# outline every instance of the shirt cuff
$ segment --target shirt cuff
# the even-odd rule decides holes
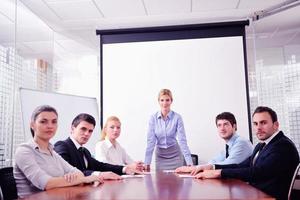
[[[99,171],[95,171],[91,174],[94,175],[99,176],[101,172]]]
[[[122,169],[122,173],[125,174],[126,174],[126,171],[127,167],[125,165]]]
[[[215,164],[212,164],[212,169],[215,170],[216,169]]]

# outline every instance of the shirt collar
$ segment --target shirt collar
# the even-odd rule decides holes
[[[108,147],[109,148],[111,148],[113,145],[107,137],[105,137],[105,141],[104,141]]]
[[[37,149],[41,152],[45,152],[44,151],[40,149],[39,145],[33,140],[35,139],[32,139],[30,145],[31,145],[33,149]],[[54,146],[49,142],[48,148],[50,151],[52,153],[54,149]]]
[[[114,147],[110,140],[106,137],[105,138],[105,143],[107,144],[108,148]],[[119,145],[117,141],[116,142],[116,149],[118,146]]]
[[[237,133],[233,133],[232,137],[230,138],[226,144],[228,144],[229,147],[231,147],[234,143],[237,138],[238,138],[238,134]]]
[[[173,118],[172,117],[174,112],[171,110],[170,111],[167,115],[167,119]],[[158,119],[163,118],[162,113],[160,111],[157,113],[157,117]]]
[[[83,146],[79,144],[76,140],[76,138],[75,140],[71,134],[70,138],[76,147],[76,149],[80,149],[79,148]]]
[[[263,143],[262,142],[266,143],[266,145],[277,135],[280,131],[279,130],[276,132],[271,136],[265,140],[259,142]]]

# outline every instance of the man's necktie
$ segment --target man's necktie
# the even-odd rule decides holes
[[[226,144],[226,158],[230,157],[229,156],[229,146],[230,145]]]
[[[253,160],[253,165],[255,163],[257,158],[264,147],[265,147],[266,143],[264,142],[263,142],[259,144],[257,153],[256,154]]]
[[[267,143],[264,142],[260,143],[260,145],[258,151],[259,153],[265,146],[266,144]]]
[[[78,150],[80,154],[85,168],[86,168],[85,157],[84,151],[84,147],[80,147],[79,149],[78,147]]]

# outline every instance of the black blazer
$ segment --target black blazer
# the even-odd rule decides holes
[[[254,157],[258,150],[260,144],[256,145],[252,155],[247,159],[240,164],[224,165],[215,165],[216,169],[222,169],[221,174],[222,178],[235,178],[243,180],[248,182],[255,187],[256,187],[268,194],[279,199],[287,199],[289,187],[295,170],[299,162],[299,157],[298,152],[293,142],[288,138],[280,131],[261,151],[258,156],[253,166],[253,161]]]
[[[83,158],[73,142],[70,138],[65,139],[67,140],[56,142],[54,146],[54,150],[64,158],[68,163],[82,171],[86,176],[90,175],[92,172],[97,171],[111,171],[115,173],[120,175],[124,173],[122,173],[123,166],[116,165],[112,165],[107,163],[100,162],[95,159],[92,157],[90,152],[86,149],[85,148],[84,155],[87,160],[88,164],[87,168],[85,167]]]

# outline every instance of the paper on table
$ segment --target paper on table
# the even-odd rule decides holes
[[[168,173],[174,173],[176,171],[174,170],[163,170],[163,172]]]
[[[121,175],[121,177],[126,178],[142,178],[146,176],[142,174],[137,174],[139,175]]]
[[[178,174],[179,177],[186,178],[194,178],[195,176],[188,174]]]
[[[153,174],[155,174],[155,171],[152,171],[148,172],[143,172],[144,175]]]

